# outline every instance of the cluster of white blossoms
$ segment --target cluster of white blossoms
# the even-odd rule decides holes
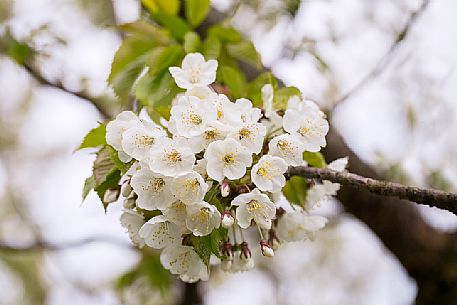
[[[226,95],[215,92],[210,86],[216,80],[217,60],[206,61],[200,53],[192,53],[185,56],[181,67],[173,67],[169,69],[177,85],[187,91],[176,96],[172,104],[169,120],[162,119],[158,125],[143,113],[138,116],[129,110],[121,113],[106,126],[106,140],[118,153],[120,160],[131,165],[123,179],[121,192],[125,199],[121,223],[127,229],[132,242],[141,247],[146,246],[162,250],[160,257],[162,265],[184,281],[191,282],[209,279],[209,266],[204,261],[195,247],[194,240],[208,236],[215,230],[224,230],[226,239],[221,242],[219,258],[225,271],[235,271],[248,270],[254,266],[249,247],[243,236],[243,230],[257,226],[260,237],[260,249],[263,255],[272,257],[279,242],[296,241],[311,239],[316,231],[324,227],[326,222],[325,217],[309,215],[309,211],[326,198],[335,194],[340,186],[327,181],[320,183],[314,182],[308,190],[307,204],[303,207],[296,206],[288,212],[277,206],[273,199],[278,197],[286,183],[285,174],[289,166],[307,165],[302,156],[305,151],[316,152],[326,145],[325,137],[329,129],[325,116],[314,103],[293,96],[282,116],[272,110],[273,88],[267,84],[262,90],[265,110],[253,107],[251,101],[243,98],[232,102]],[[345,164],[340,160],[332,165],[344,169]]]

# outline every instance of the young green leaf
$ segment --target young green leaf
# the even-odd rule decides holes
[[[206,17],[209,11],[210,7],[210,1],[208,0],[186,0],[186,5],[185,10],[186,18],[191,26],[195,28],[203,22],[203,21]]]
[[[202,54],[207,60],[210,59],[218,59],[219,56],[221,52],[221,49],[222,45],[220,41],[217,37],[213,36],[209,36],[203,43],[202,48]]]
[[[192,235],[191,238],[191,242],[193,247],[197,253],[206,265],[207,265],[208,267],[211,254],[211,237],[209,236],[199,237]]]
[[[265,72],[261,74],[249,84],[248,89],[248,97],[252,102],[255,107],[262,107],[263,102],[262,99],[261,88],[266,84],[271,84],[275,89],[276,85],[276,80],[272,74],[271,72]]]
[[[254,45],[251,41],[246,40],[242,40],[242,41],[234,43],[227,43],[227,49],[228,53],[235,58],[252,66],[260,70],[262,66],[261,56],[257,51]]]
[[[121,171],[116,164],[117,162],[113,161],[113,153],[114,149],[109,146],[105,146],[96,154],[96,158],[93,165],[93,171],[95,182],[94,189],[97,193],[102,202],[105,209],[106,210],[109,203],[104,201],[104,195],[108,189],[117,188],[121,177]]]
[[[243,39],[241,35],[238,31],[231,27],[228,27],[219,25],[215,25],[208,29],[208,36],[212,36],[218,38],[220,41],[225,42],[239,42]]]
[[[179,10],[180,2],[179,0],[141,0],[142,5],[146,7],[151,14],[159,12],[163,12],[171,15],[175,15],[177,14]]]
[[[324,157],[323,156],[320,152],[311,152],[305,151],[303,154],[303,158],[308,164],[309,165],[318,168],[324,168],[328,165],[327,164]]]
[[[105,140],[106,132],[106,125],[101,123],[98,127],[94,128],[87,133],[79,147],[78,146],[77,150],[85,148],[93,148],[101,146],[106,144],[106,138]]]
[[[158,43],[149,37],[141,35],[134,35],[125,39],[116,53],[111,66],[111,71],[107,81],[113,88],[115,92],[119,97],[124,98],[129,95],[134,83],[144,68],[146,57],[142,55],[146,53]]]
[[[181,41],[185,39],[184,38],[186,33],[192,31],[191,27],[187,24],[185,20],[178,16],[171,15],[164,12],[157,12],[150,15],[160,24],[168,29],[172,35],[172,36]]]
[[[152,75],[156,75],[162,72],[169,67],[179,63],[180,60],[184,54],[183,50],[182,50],[181,46],[177,45],[173,45],[166,47],[157,47],[150,51],[147,55],[146,63],[149,68],[149,73]]]
[[[5,53],[19,64],[22,65],[32,57],[34,52],[33,52],[32,48],[30,48],[28,44],[19,41],[14,38],[9,28],[6,28],[4,34],[0,38],[0,53]]]
[[[274,94],[273,107],[276,110],[281,110],[285,111],[287,108],[288,103],[289,99],[293,96],[301,96],[301,91],[297,88],[292,86],[290,87],[285,87],[275,90]]]
[[[94,175],[89,176],[91,177],[86,178],[84,184],[83,188],[82,197],[83,201],[84,201],[91,190],[95,188],[96,184],[95,178]]]
[[[222,80],[227,85],[230,90],[230,95],[234,98],[239,98],[243,96],[246,90],[246,80],[244,74],[237,69],[232,66],[224,66],[219,70],[221,70]]]
[[[120,30],[129,34],[133,34],[141,37],[145,37],[145,39],[149,39],[154,40],[160,45],[165,45],[170,43],[171,38],[168,31],[159,27],[156,25],[151,23],[144,20],[139,20],[134,22],[122,24],[118,26]]]
[[[177,87],[172,77],[168,71],[163,71],[162,73],[155,76],[147,73],[139,80],[135,87],[134,94],[145,107],[146,105],[151,112],[157,112],[162,116],[167,119],[169,118],[170,114],[171,103],[174,97],[182,90]]]
[[[300,206],[304,206],[306,202],[307,186],[307,179],[299,176],[292,176],[286,183],[282,191],[285,197],[289,202]]]
[[[187,32],[184,38],[184,49],[186,53],[190,53],[199,51],[201,46],[201,40],[199,35],[195,32]]]

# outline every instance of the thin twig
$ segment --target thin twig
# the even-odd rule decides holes
[[[397,183],[372,179],[357,175],[346,171],[340,172],[325,168],[325,169],[302,166],[288,168],[287,176],[300,176],[308,178],[316,178],[330,181],[353,187],[362,190],[366,190],[372,193],[384,196],[391,196],[409,200],[418,203],[427,205],[449,211],[457,216],[457,194],[434,189],[425,189],[417,187],[407,186]]]
[[[52,82],[47,79],[35,68],[29,64],[24,64],[23,67],[37,82],[43,85],[55,88],[74,96],[80,98],[89,103],[92,104],[103,117],[104,118],[110,118],[111,114],[107,107],[102,104],[104,104],[100,99],[90,95],[84,91],[73,91],[69,89],[65,88],[61,82]]]
[[[419,8],[411,14],[408,20],[405,24],[401,31],[397,34],[395,39],[390,47],[386,53],[381,58],[377,63],[371,72],[370,72],[350,90],[339,98],[333,102],[333,108],[341,104],[368,84],[381,74],[394,58],[393,54],[394,55],[403,43],[410,32],[413,26],[429,5],[430,0],[424,0]]]

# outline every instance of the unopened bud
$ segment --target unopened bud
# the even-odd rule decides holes
[[[243,259],[247,260],[251,258],[251,252],[248,246],[248,243],[244,241],[244,242],[241,243],[240,247],[241,251],[240,258]]]
[[[123,207],[127,209],[133,209],[135,206],[135,198],[128,198],[124,199],[123,203]]]
[[[224,211],[221,217],[221,224],[223,228],[229,228],[233,225],[235,221],[230,211]]]
[[[222,197],[227,197],[230,193],[230,187],[228,182],[226,181],[224,181],[221,186],[220,189],[221,187],[221,193]]]
[[[119,189],[115,188],[117,189],[110,189],[106,190],[106,191],[103,197],[103,202],[106,203],[111,203],[117,201],[117,200],[119,196]]]
[[[122,184],[121,189],[121,193],[124,198],[128,198],[131,194],[132,192],[132,188],[130,184],[130,181],[126,181]]]
[[[221,246],[221,251],[222,255],[227,257],[227,258],[231,260],[233,258],[232,245],[229,241],[224,241]]]
[[[274,251],[270,246],[266,240],[261,240],[260,243],[262,255],[268,257],[273,257],[274,255]]]

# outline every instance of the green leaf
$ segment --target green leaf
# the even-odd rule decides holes
[[[84,201],[91,190],[95,188],[96,184],[95,178],[94,175],[91,176],[85,179],[82,195],[83,201]]]
[[[217,37],[213,36],[209,36],[204,42],[202,46],[202,53],[207,60],[210,59],[217,59],[219,56],[221,52],[221,48],[222,46],[220,41]]]
[[[191,242],[193,247],[197,253],[206,265],[207,265],[208,267],[211,254],[211,237],[209,236],[199,237],[192,235],[191,238]]]
[[[324,168],[328,165],[327,164],[324,157],[323,156],[320,152],[311,152],[305,151],[303,154],[303,158],[310,166],[318,168]]]
[[[231,43],[227,44],[227,49],[228,53],[235,58],[252,66],[258,69],[262,69],[262,63],[260,55],[257,51],[254,45],[251,41],[245,40],[239,41],[241,42]]]
[[[119,187],[119,182],[121,178],[121,171],[116,164],[117,162],[113,161],[114,149],[109,146],[105,146],[96,154],[96,158],[93,165],[93,172],[95,181],[95,185],[94,189],[97,193],[102,202],[106,211],[108,203],[104,201],[104,194],[108,189],[117,188]]]
[[[101,123],[98,127],[94,128],[87,133],[79,147],[78,146],[77,150],[85,148],[93,148],[101,146],[106,144],[106,125]]]
[[[162,72],[167,69],[167,68],[176,64],[179,64],[179,60],[183,57],[184,53],[180,45],[172,45],[167,47],[157,47],[147,54],[147,58],[146,63],[149,68],[149,73],[152,75],[156,75]]]
[[[301,96],[301,91],[297,88],[292,86],[290,87],[284,87],[279,89],[274,92],[273,109],[278,110],[286,110],[287,108],[289,99],[293,96]]]
[[[144,20],[139,20],[134,22],[122,24],[118,26],[119,29],[127,33],[137,35],[137,37],[142,37],[145,39],[150,39],[156,42],[161,45],[165,45],[169,43],[171,39],[169,32],[161,28],[156,25],[151,23]]]
[[[151,14],[162,12],[172,15],[176,15],[177,14],[179,10],[180,2],[179,0],[141,0],[142,4],[146,7]]]
[[[4,53],[10,57],[19,64],[22,65],[26,63],[34,54],[33,50],[29,46],[28,44],[19,41],[14,38],[11,33],[9,28],[7,28],[4,34],[0,38],[0,53]]]
[[[299,176],[292,176],[286,183],[282,191],[287,200],[291,203],[302,206],[305,206],[306,201],[307,187],[307,179]]]
[[[201,46],[201,40],[199,35],[195,32],[187,32],[184,38],[184,49],[186,53],[190,53],[199,51]]]
[[[170,32],[172,36],[179,40],[184,40],[185,34],[188,32],[192,31],[191,27],[187,24],[185,20],[180,17],[161,12],[156,13],[152,14],[153,19],[163,26],[167,28]]]
[[[186,5],[185,10],[186,18],[191,26],[195,28],[196,27],[201,24],[206,17],[210,9],[210,1],[208,0],[186,0]]]
[[[221,71],[222,81],[227,85],[230,90],[230,95],[234,98],[238,98],[243,97],[246,90],[246,80],[244,74],[237,69],[232,66],[222,66]]]
[[[218,38],[220,41],[225,42],[239,42],[243,39],[241,35],[238,31],[231,27],[229,27],[218,25],[216,25],[211,27],[208,31],[208,36],[212,36]]]
[[[174,97],[182,90],[177,87],[172,77],[168,71],[161,72],[161,74],[154,76],[147,73],[140,79],[135,87],[135,95],[145,107],[146,105],[150,113],[155,112],[167,119],[169,118],[170,114],[171,103]]]
[[[261,88],[266,84],[272,84],[273,88],[277,87],[276,86],[276,80],[272,74],[271,72],[265,72],[261,74],[249,84],[248,91],[248,97],[252,102],[255,107],[262,107],[263,102],[262,99]]]
[[[145,66],[146,57],[142,56],[157,44],[154,40],[142,35],[134,35],[125,39],[119,48],[114,57],[111,67],[111,71],[108,80],[109,84],[111,85],[118,96],[122,98],[128,97],[131,91],[133,85]]]

